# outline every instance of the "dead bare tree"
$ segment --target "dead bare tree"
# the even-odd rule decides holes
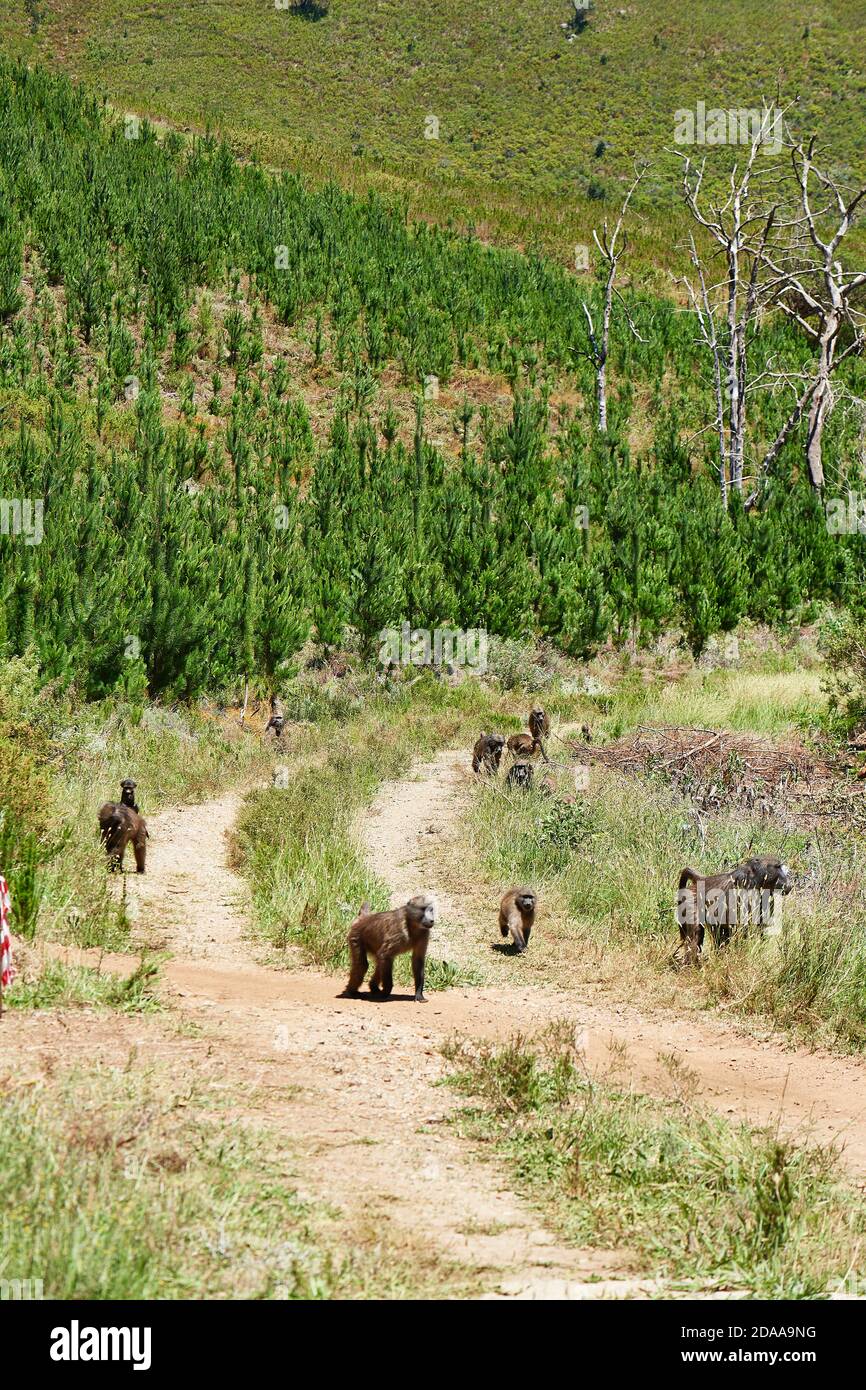
[[[710,286],[693,235],[688,242],[697,285],[687,276],[684,281],[699,328],[699,334],[711,357],[716,412],[714,425],[718,438],[718,467],[721,495],[726,504],[731,489],[742,492],[747,424],[747,394],[759,385],[748,377],[748,346],[769,293],[760,276],[761,260],[750,239],[757,233],[757,247],[767,245],[777,216],[777,202],[753,196],[752,183],[758,153],[767,140],[769,108],[763,106],[760,121],[755,123],[745,162],[730,171],[727,196],[720,202],[703,202],[704,161],[697,167],[684,155],[683,195],[692,217],[716,245],[724,263],[724,276]],[[721,304],[724,316],[721,324],[717,315]]]
[[[811,484],[820,491],[824,485],[822,446],[824,426],[832,410],[836,395],[832,378],[844,360],[863,352],[866,315],[852,302],[855,294],[866,282],[866,272],[846,270],[838,256],[841,244],[853,225],[856,210],[866,194],[866,186],[847,197],[840,183],[814,163],[815,136],[806,144],[790,142],[799,204],[798,213],[787,226],[787,238],[778,246],[766,241],[753,252],[769,275],[773,302],[796,322],[817,348],[814,362],[808,373],[786,373],[782,379],[789,388],[799,383],[794,406],[760,464],[759,476],[766,475],[791,433],[807,412],[806,461]],[[824,205],[816,208],[812,189],[817,186]],[[847,328],[849,341],[842,346]]]
[[[613,231],[609,232],[607,220],[603,224],[601,235],[594,228],[593,238],[603,259],[606,269],[600,322],[585,300],[582,304],[588,327],[588,349],[585,354],[594,366],[596,378],[597,419],[599,432],[605,433],[607,429],[607,365],[614,296],[621,305],[632,333],[642,341],[641,337],[615,285],[620,260],[627,250],[628,240],[624,227],[625,216],[632,197],[648,168],[645,164],[637,173],[626,195]]]
[[[764,174],[756,191],[752,188],[757,156],[768,130],[763,114],[742,167],[731,171],[726,198],[718,203],[703,199],[704,163],[697,168],[684,156],[683,198],[696,223],[716,246],[715,254],[723,259],[724,273],[716,283],[710,283],[694,235],[688,241],[694,277],[684,281],[711,366],[716,415],[710,426],[718,436],[718,472],[722,497],[726,504],[732,491],[744,491],[744,466],[748,436],[747,396],[758,389],[793,392],[792,406],[776,437],[766,446],[755,469],[755,483],[745,504],[750,507],[757,499],[757,481],[766,475],[802,418],[809,417],[805,449],[809,478],[817,490],[823,488],[822,434],[835,399],[832,377],[844,360],[863,351],[866,316],[857,309],[851,298],[866,281],[866,273],[845,270],[837,254],[866,188],[846,198],[839,184],[814,164],[815,137],[806,146],[793,140],[787,127],[785,143],[792,151],[796,193],[783,183],[783,173]],[[816,346],[815,360],[804,370],[770,364],[759,374],[749,374],[749,348],[765,312],[775,306],[790,316]],[[817,185],[828,195],[819,209],[814,206],[813,188]],[[775,112],[772,119],[775,127],[786,112]]]

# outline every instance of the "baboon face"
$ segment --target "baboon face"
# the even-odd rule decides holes
[[[407,904],[407,913],[413,925],[420,929],[428,931],[434,927],[436,912],[435,904],[432,898],[425,894],[421,894],[413,897]]]
[[[536,899],[534,893],[529,890],[521,890],[515,898],[515,903],[522,915],[527,915],[535,911]]]
[[[133,794],[138,784],[132,779],[123,779],[121,782],[122,791],[127,791]]]
[[[489,752],[501,752],[505,744],[505,736],[497,734],[485,735]]]
[[[751,859],[742,867],[747,870],[752,883],[758,888],[787,895],[793,888],[793,877],[788,866],[777,858],[770,856],[760,856]]]

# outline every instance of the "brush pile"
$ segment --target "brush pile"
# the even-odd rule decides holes
[[[803,797],[814,798],[832,783],[838,785],[841,767],[794,741],[778,743],[751,733],[673,726],[642,726],[618,741],[602,746],[573,745],[573,754],[593,763],[603,764],[626,774],[662,775],[701,810],[712,811],[736,805],[770,814],[780,801]]]

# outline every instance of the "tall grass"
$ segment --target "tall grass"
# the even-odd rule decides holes
[[[461,1124],[472,1135],[492,1143],[516,1180],[555,1226],[574,1244],[634,1250],[638,1268],[674,1283],[703,1290],[730,1289],[742,1295],[775,1299],[822,1297],[851,1271],[866,1230],[866,1209],[860,1196],[842,1185],[832,1150],[800,1148],[771,1131],[730,1123],[685,1101],[659,1101],[589,1077],[574,1044],[573,1025],[563,1022],[532,1041],[516,1036],[505,1044],[453,1043],[446,1050],[456,1068],[451,1082],[475,1103],[463,1113]]]
[[[244,1126],[223,1124],[219,1116],[220,1097],[196,1086],[194,1113],[188,1081],[182,1097],[164,1074],[88,1067],[44,1088],[6,1091],[0,1099],[0,1154],[6,1199],[0,1208],[0,1279],[42,1279],[44,1297],[58,1299],[231,1298],[319,1299],[345,1297],[403,1297],[440,1289],[439,1274],[420,1267],[413,1272],[405,1261],[348,1234],[338,1249],[328,1211],[296,1192],[282,1142]]]

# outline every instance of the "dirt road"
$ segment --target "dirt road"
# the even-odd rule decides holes
[[[643,1014],[593,997],[591,989],[567,992],[540,988],[466,988],[433,994],[425,1007],[399,991],[389,1004],[340,999],[343,980],[305,971],[283,972],[256,964],[254,947],[246,937],[245,887],[228,866],[226,836],[239,807],[234,793],[200,806],[171,809],[151,819],[147,875],[126,877],[140,942],[172,950],[164,973],[181,1009],[206,1029],[209,1066],[262,1088],[268,1102],[255,1117],[279,1128],[302,1156],[306,1186],[362,1223],[373,1214],[396,1248],[427,1243],[443,1258],[471,1269],[480,1297],[589,1297],[650,1295],[658,1286],[630,1276],[628,1254],[563,1248],[510,1187],[506,1175],[478,1161],[444,1124],[455,1100],[439,1083],[445,1071],[439,1043],[454,1031],[498,1039],[566,1016],[582,1036],[590,1068],[604,1071],[614,1057],[640,1088],[668,1095],[673,1087],[671,1053],[692,1071],[700,1097],[724,1113],[776,1124],[806,1139],[838,1141],[850,1171],[866,1177],[866,1063],[796,1050],[736,1034],[729,1023]],[[428,836],[455,832],[466,790],[459,754],[445,753],[382,790],[358,827],[370,864],[399,901],[422,886],[434,890],[452,924],[473,909],[453,885],[425,882],[424,847]],[[108,968],[130,969],[133,958],[104,958]]]

